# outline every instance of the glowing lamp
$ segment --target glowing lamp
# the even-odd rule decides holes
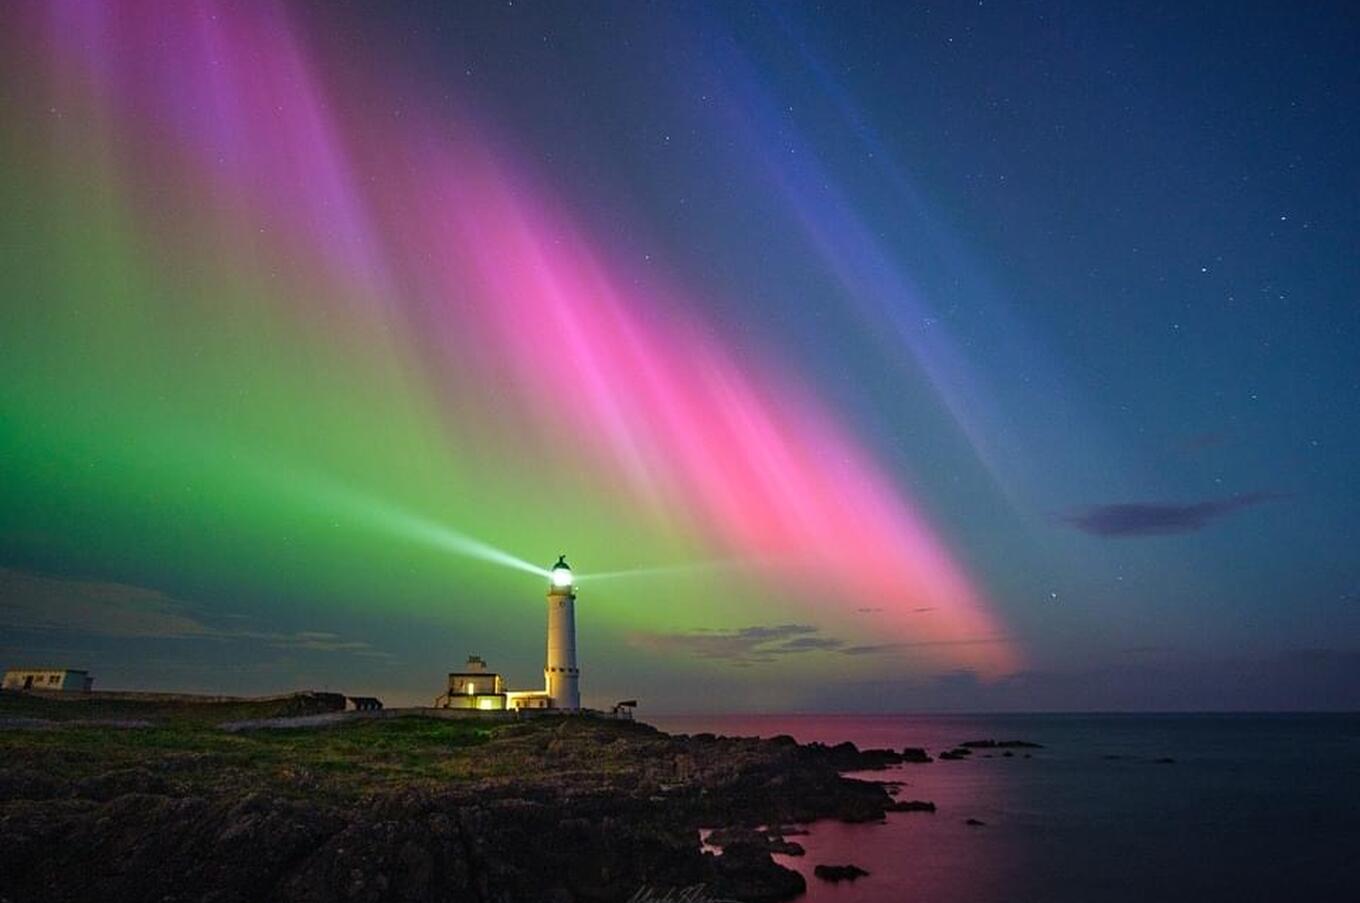
[[[572,573],[570,567],[565,560],[565,555],[560,555],[557,561],[551,569],[550,576],[553,586],[560,588],[569,588],[572,584]]]

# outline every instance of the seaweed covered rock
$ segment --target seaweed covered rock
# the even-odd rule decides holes
[[[837,865],[820,864],[814,867],[814,874],[822,880],[835,883],[845,880],[854,881],[859,878],[868,876],[869,872],[853,864]]]

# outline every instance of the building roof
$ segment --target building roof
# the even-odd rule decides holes
[[[22,667],[15,667],[6,669],[6,674],[20,672],[55,672],[73,674],[88,674],[88,669],[77,669],[58,667],[30,666],[24,666]]]

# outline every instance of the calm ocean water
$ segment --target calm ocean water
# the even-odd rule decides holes
[[[974,755],[970,761],[941,761],[862,776],[907,781],[900,796],[935,801],[937,814],[892,813],[886,825],[814,824],[810,836],[794,838],[807,848],[805,857],[779,857],[808,878],[807,901],[886,903],[890,901],[1056,901],[1151,901],[1360,900],[1360,715],[1148,715],[802,716],[677,716],[648,719],[665,731],[753,736],[791,735],[800,741],[854,742],[862,747],[925,746],[933,753],[969,739],[1024,739],[1045,745],[1030,758]],[[859,865],[872,873],[853,884],[828,885],[811,874],[818,863]],[[986,822],[982,827],[965,825],[969,817]]]

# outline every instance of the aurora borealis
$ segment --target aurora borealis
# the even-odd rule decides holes
[[[1252,254],[1247,226],[1187,262],[1173,259],[1176,239],[1127,220],[1173,210],[1157,197],[1117,201],[1124,289],[1068,284],[1108,259],[1102,240],[1067,249],[1071,270],[1050,272],[1015,219],[1060,217],[1076,182],[1024,199],[1000,184],[951,193],[913,169],[912,157],[945,157],[970,135],[923,137],[938,100],[866,85],[846,45],[870,40],[865,7],[839,30],[801,9],[593,6],[29,2],[0,11],[0,201],[4,207],[0,316],[0,529],[8,658],[73,659],[113,684],[258,691],[327,683],[416,698],[437,693],[441,672],[476,651],[522,686],[539,680],[544,566],[565,550],[581,572],[582,690],[588,702],[635,694],[676,710],[697,690],[721,708],[864,704],[871,687],[971,693],[1095,667],[1138,647],[1170,651],[1163,668],[1239,655],[1354,654],[1332,640],[1357,627],[1354,562],[1332,538],[1357,525],[1355,511],[1316,489],[1353,472],[1358,370],[1340,335],[1355,339],[1356,265],[1327,250],[1356,219],[1302,189],[1251,194],[1265,229],[1312,228],[1271,259]],[[1299,294],[1294,330],[1274,340],[1297,364],[1255,360],[1275,311],[1261,312],[1252,260],[1266,259],[1271,293]],[[1171,356],[1160,374],[1151,337],[1122,344],[1117,328],[1160,306],[1157,343],[1200,329],[1204,348]],[[901,40],[920,34],[919,66],[937,66],[935,24],[907,18]],[[1016,180],[1038,192],[1045,173],[1017,148]],[[1300,620],[1282,626],[1270,613],[1284,591]],[[958,216],[979,207],[992,212],[976,228]],[[1303,532],[1279,536],[1286,509]],[[1174,315],[1168,297],[1202,298]],[[1164,299],[1136,297],[1160,278]],[[1215,317],[1238,328],[1213,341]]]

